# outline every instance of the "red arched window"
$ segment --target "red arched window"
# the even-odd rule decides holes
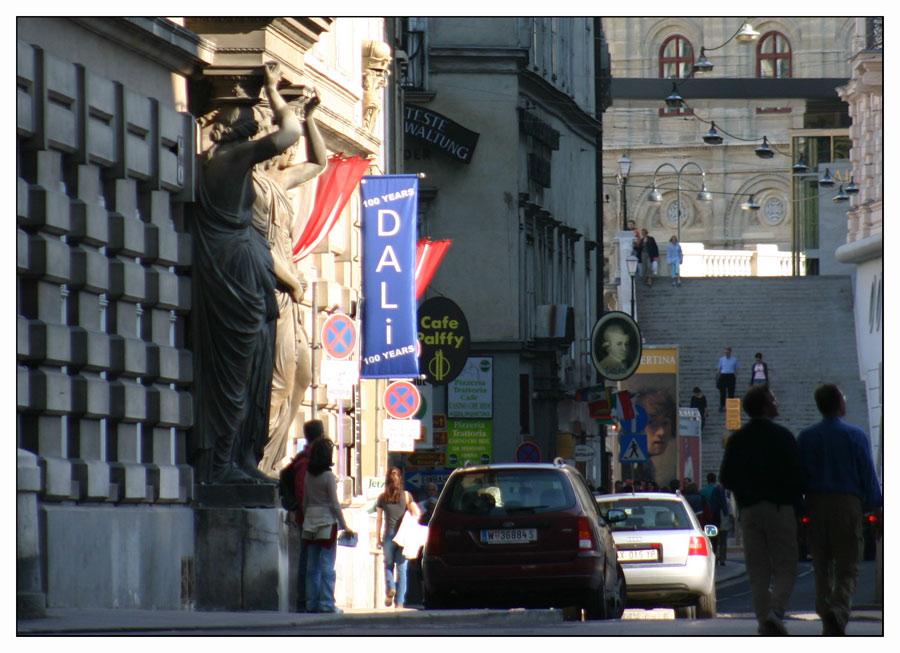
[[[790,43],[784,35],[776,31],[771,31],[762,36],[757,46],[757,77],[764,78],[786,78],[791,77],[791,50]]]
[[[659,77],[664,78],[681,79],[690,74],[694,60],[694,56],[692,44],[684,36],[676,34],[667,38],[662,44],[659,51]],[[689,115],[693,112],[683,107],[678,108],[660,108],[659,116],[680,115]]]

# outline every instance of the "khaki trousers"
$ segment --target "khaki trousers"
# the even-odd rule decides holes
[[[766,500],[740,510],[740,523],[743,535],[745,559],[757,621],[762,624],[771,609],[780,619],[784,617],[796,577],[798,563],[797,526],[795,511],[792,505],[779,505]]]
[[[858,496],[850,494],[824,493],[811,493],[806,496],[806,513],[809,518],[808,531],[808,548],[814,564],[816,591],[816,612],[823,620],[828,611],[833,611],[841,625],[845,626],[849,618],[852,599],[859,577],[859,562],[862,552],[862,505]]]

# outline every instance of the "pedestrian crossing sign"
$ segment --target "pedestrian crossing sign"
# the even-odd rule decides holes
[[[624,433],[619,435],[620,462],[625,463],[641,463],[646,462],[648,458],[647,449],[647,437],[645,433],[636,434],[632,433]]]

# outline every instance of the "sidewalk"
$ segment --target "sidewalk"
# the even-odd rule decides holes
[[[563,610],[441,610],[431,611],[389,608],[349,608],[342,614],[306,614],[287,612],[210,612],[182,610],[98,609],[51,608],[47,610],[47,616],[39,619],[16,620],[17,635],[99,634],[128,635],[150,635],[177,632],[189,635],[193,631],[228,630],[240,629],[249,631],[276,628],[292,628],[311,629],[339,623],[348,626],[365,626],[403,624],[411,628],[441,624],[515,627],[558,624],[564,621]],[[727,564],[715,567],[717,587],[738,580],[746,574],[742,548],[730,545]],[[851,619],[862,621],[883,621],[883,607],[876,605],[856,605]],[[819,620],[815,614],[791,613],[790,619],[804,621]]]

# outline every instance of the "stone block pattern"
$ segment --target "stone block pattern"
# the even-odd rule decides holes
[[[17,50],[17,445],[37,455],[42,472],[40,495],[44,502],[187,503],[192,499],[193,475],[185,459],[187,433],[192,426],[191,357],[186,347],[187,316],[191,307],[190,265],[191,243],[183,221],[183,204],[192,200],[193,118],[162,103],[19,40]]]

